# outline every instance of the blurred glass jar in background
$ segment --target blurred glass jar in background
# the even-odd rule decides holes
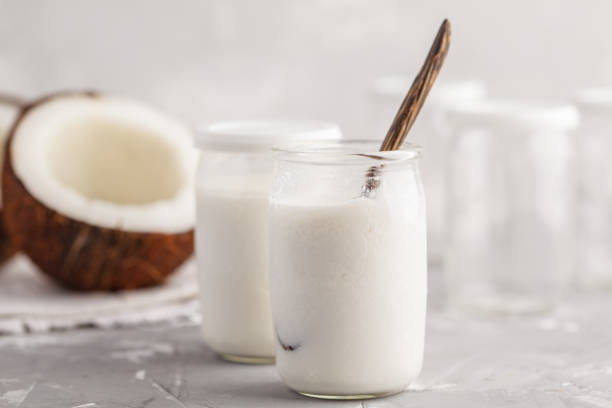
[[[452,306],[489,313],[529,313],[549,309],[563,294],[571,282],[574,260],[574,189],[573,152],[570,132],[578,126],[578,112],[569,105],[547,106],[506,101],[487,100],[453,107],[448,111],[448,120],[452,130],[448,168],[448,227],[444,261],[448,295]]]
[[[224,359],[244,363],[270,363],[274,361],[275,340],[270,308],[268,274],[268,197],[272,179],[273,161],[271,148],[273,144],[340,138],[340,131],[337,125],[317,122],[273,121],[234,121],[216,123],[202,128],[198,133],[196,144],[201,151],[196,181],[196,215],[195,246],[199,278],[203,336],[208,345]]]
[[[579,132],[579,143],[577,143],[578,195],[578,220],[577,224],[578,242],[578,256],[577,281],[583,288],[604,288],[612,289],[612,151],[612,87],[608,88],[591,88],[580,91],[576,100],[581,116],[581,124]]]
[[[422,175],[427,201],[428,251],[429,261],[436,263],[442,260],[444,222],[445,216],[445,168],[448,133],[448,129],[444,120],[444,113],[451,106],[468,101],[480,100],[485,97],[486,92],[484,83],[477,80],[467,80],[463,81],[437,82],[430,93],[409,136],[410,140],[424,147],[425,153],[422,159]],[[372,128],[369,135],[380,135],[382,140],[414,79],[404,76],[381,76],[375,80],[372,89]]]

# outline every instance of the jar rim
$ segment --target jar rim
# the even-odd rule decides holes
[[[486,98],[486,85],[484,81],[478,79],[466,78],[465,79],[445,80],[436,82],[436,86],[432,88],[427,100],[436,104],[440,104],[444,105],[449,104],[462,103],[468,100],[478,100]],[[410,87],[414,79],[410,76],[399,74],[381,75],[372,81],[371,91],[374,96],[385,97],[404,97],[407,91]]]
[[[541,130],[570,131],[578,127],[580,119],[577,109],[572,104],[562,103],[551,103],[514,99],[485,99],[476,101],[471,101],[455,106],[449,107],[446,116],[452,125],[458,127],[474,127],[485,126],[497,129],[537,131]]]
[[[581,89],[577,94],[575,98],[576,105],[584,112],[589,111],[610,111],[612,108],[612,86],[601,86],[599,87],[593,87]]]
[[[295,143],[320,140],[335,139],[343,137],[339,126],[331,122],[311,120],[300,120],[270,119],[268,120],[238,120],[215,122],[201,125],[196,128],[195,145],[198,149],[228,151],[267,151],[275,144],[296,142]]]
[[[277,160],[307,164],[320,165],[375,165],[411,162],[420,158],[423,150],[422,146],[412,143],[404,143],[400,149],[391,151],[377,151],[382,141],[370,139],[330,139],[323,141],[317,141],[306,143],[297,143],[272,146],[272,150]]]

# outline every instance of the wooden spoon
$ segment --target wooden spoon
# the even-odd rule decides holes
[[[417,117],[439,73],[449,49],[451,34],[449,21],[446,18],[442,23],[432,45],[425,61],[404,99],[393,121],[379,150],[384,151],[396,150],[400,148]],[[367,172],[368,179],[362,189],[362,195],[368,196],[376,189],[380,182],[376,177],[380,167],[374,166]]]

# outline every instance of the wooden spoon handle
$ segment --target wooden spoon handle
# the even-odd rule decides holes
[[[380,148],[380,151],[396,150],[400,148],[419,113],[429,92],[435,81],[446,57],[449,48],[451,35],[449,22],[446,18],[441,25],[432,45],[425,61],[420,71],[414,80],[395,117]]]

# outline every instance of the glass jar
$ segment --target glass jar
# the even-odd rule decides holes
[[[203,336],[208,345],[223,358],[236,362],[255,363],[274,362],[274,335],[269,300],[268,267],[268,198],[273,168],[271,146],[277,143],[335,138],[341,137],[337,125],[315,122],[262,122],[244,121],[215,123],[204,128],[198,133],[197,144],[201,151],[196,181],[196,216],[195,245],[200,285]]]
[[[466,102],[481,100],[486,96],[486,89],[483,81],[473,80],[463,80],[461,81],[438,81],[432,89],[410,133],[416,137],[412,141],[423,146],[426,152],[422,159],[422,174],[425,191],[427,198],[428,252],[429,260],[434,263],[441,263],[443,252],[445,211],[446,177],[444,164],[447,160],[449,131],[444,120],[444,114],[452,106]],[[412,83],[413,79],[405,76],[388,76],[378,77],[373,84],[372,95],[372,128],[368,133],[385,136],[390,124]]]
[[[571,132],[578,124],[578,114],[572,106],[549,106],[521,103],[517,101],[495,101],[489,100],[456,106],[449,111],[448,118],[452,128],[451,151],[448,162],[448,239],[444,261],[448,295],[452,306],[488,313],[527,313],[545,310],[553,306],[570,284],[574,258],[573,214],[574,208]]]
[[[421,149],[409,145],[399,151],[377,152],[380,141],[339,141],[278,148],[275,173],[270,199],[270,275],[272,310],[276,332],[276,365],[283,380],[291,389],[308,396],[333,399],[369,398],[400,392],[418,376],[422,366],[426,309],[427,275],[425,201],[417,164]]]
[[[612,174],[612,109],[612,88],[591,88],[580,91],[576,101],[581,115],[581,126],[579,132],[580,143],[577,144],[578,192],[578,258],[577,281],[584,288],[595,289],[599,288],[612,289],[612,178],[608,177]]]

